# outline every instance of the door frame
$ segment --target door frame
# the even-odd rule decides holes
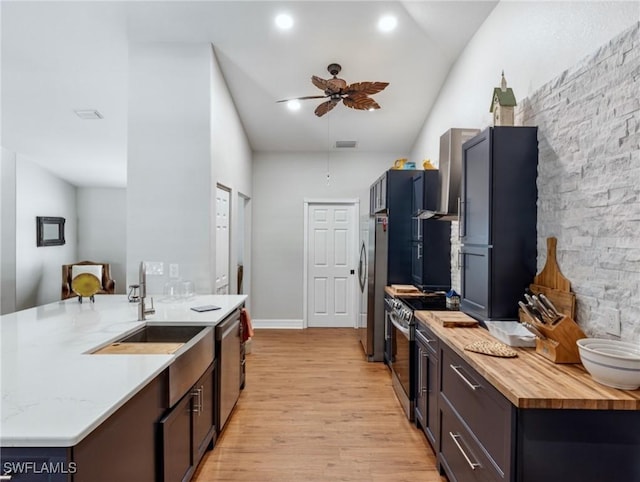
[[[332,205],[349,205],[354,207],[354,216],[351,222],[351,227],[353,234],[354,240],[352,248],[353,262],[356,263],[359,257],[359,236],[360,202],[359,198],[304,198],[304,222],[303,251],[304,255],[303,266],[303,312],[302,329],[308,328],[308,273],[309,251],[308,247],[309,235],[309,212],[311,205],[331,204]],[[355,273],[351,278],[354,296],[352,298],[353,328],[358,329],[359,305],[355,290],[359,290],[358,278]],[[357,265],[352,268],[357,271]]]
[[[232,212],[234,207],[233,200],[233,190],[229,187],[221,183],[216,183],[214,196],[215,204],[215,213],[216,223],[214,227],[215,237],[214,261],[213,286],[213,293],[217,295],[217,280],[218,274],[217,251],[218,246],[217,217],[217,193],[218,189],[227,192],[228,196],[228,224],[227,233],[228,253],[226,263],[228,287],[227,290],[227,294],[232,294],[232,284],[235,280],[236,276],[232,272],[231,265],[232,267],[233,242],[235,238],[232,234],[234,218]]]

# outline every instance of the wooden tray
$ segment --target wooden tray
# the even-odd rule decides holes
[[[391,287],[395,292],[400,294],[405,293],[413,293],[421,291],[416,287],[412,285],[404,285],[392,284]]]
[[[123,343],[119,342],[108,345],[93,353],[96,354],[172,354],[178,350],[184,343],[172,342],[147,342],[143,343],[135,342]]]
[[[462,312],[458,311],[425,311],[423,312],[429,320],[443,327],[473,327],[478,326],[478,321]]]

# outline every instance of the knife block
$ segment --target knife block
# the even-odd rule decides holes
[[[566,315],[553,325],[538,323],[535,324],[536,328],[545,335],[546,339],[536,338],[536,352],[546,358],[556,363],[580,363],[580,357],[576,341],[587,337],[574,320],[570,316]]]

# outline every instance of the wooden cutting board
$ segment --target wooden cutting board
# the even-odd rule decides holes
[[[400,294],[403,293],[410,293],[419,292],[420,290],[416,287],[412,285],[406,285],[392,284],[391,287],[395,292]]]
[[[458,311],[425,311],[423,312],[429,320],[443,327],[473,327],[478,326],[478,321],[462,312]]]
[[[541,272],[534,277],[534,284],[562,291],[569,292],[571,291],[571,284],[569,280],[562,275],[557,261],[556,252],[557,240],[554,236],[547,238],[547,256],[545,265]]]
[[[571,284],[569,280],[561,274],[556,255],[557,240],[554,236],[547,238],[547,249],[545,265],[541,272],[534,277],[534,282],[530,286],[531,291],[537,294],[542,293],[554,304],[558,311],[575,319],[575,311],[576,303],[575,294],[571,292]]]
[[[128,343],[121,343],[119,342],[108,345],[93,353],[96,354],[172,354],[178,350],[184,343],[172,342],[152,342],[138,343],[134,342]]]

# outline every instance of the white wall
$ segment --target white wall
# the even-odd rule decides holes
[[[126,274],[126,190],[122,188],[84,188],[77,188],[78,240],[77,260],[87,260],[110,263],[111,277],[116,281],[116,293],[121,294],[127,293]]]
[[[16,181],[16,154],[2,147],[0,162],[0,286],[0,314],[15,312],[16,300]]]
[[[303,320],[303,252],[304,220],[303,203],[305,198],[360,198],[360,214],[369,213],[369,185],[386,170],[392,166],[395,159],[405,157],[406,153],[340,153],[332,152],[329,167],[330,177],[327,185],[327,153],[255,153],[254,158],[253,212],[253,246],[252,250],[253,268],[252,294],[253,316],[256,321],[268,320],[272,322]]]
[[[16,311],[52,302],[61,298],[61,266],[76,260],[77,251],[76,208],[76,188],[42,168],[22,155],[17,154],[16,167]],[[66,244],[61,246],[36,247],[36,220],[37,216],[65,217],[65,232]]]
[[[527,97],[545,83],[554,78],[640,19],[640,2],[546,2],[501,1],[495,8],[471,40],[449,74],[417,140],[412,149],[410,160],[439,159],[439,136],[451,127],[484,128],[490,124],[491,116],[489,109],[493,88],[500,85],[500,76],[503,69],[509,86],[513,88],[517,101]]]
[[[230,190],[230,227],[231,233],[229,283],[230,293],[237,293],[237,260],[240,256],[242,238],[251,241],[251,231],[250,224],[244,224],[244,220],[239,220],[239,194],[251,199],[252,191],[252,152],[245,131],[227,87],[214,52],[211,64],[211,157],[214,166],[212,183],[221,184]],[[245,293],[249,293],[252,268],[250,259],[244,259],[244,278]],[[250,217],[251,203],[247,203],[244,215]],[[248,228],[241,237],[240,232],[246,225]]]
[[[196,292],[213,294],[215,270],[215,183],[220,183],[231,189],[234,199],[236,191],[251,196],[251,151],[210,44],[204,43],[135,43],[130,45],[129,60],[128,176],[127,201],[127,284],[137,281],[137,267],[140,260],[164,262],[164,275],[147,277],[150,293],[160,293],[168,277],[169,264],[178,263],[181,277],[195,282]],[[236,208],[232,204],[232,218]]]
[[[138,281],[138,263],[142,260],[164,263],[163,276],[148,276],[149,293],[161,293],[168,276],[169,263],[179,263],[181,278],[194,281],[198,292],[212,292],[212,258],[211,227],[213,223],[212,170],[210,155],[210,46],[205,43],[132,43],[129,50],[129,91],[127,197],[127,285]]]

